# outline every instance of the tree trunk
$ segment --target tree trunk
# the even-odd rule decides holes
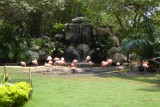
[[[125,27],[124,27],[120,18],[116,13],[115,15],[120,25],[124,31],[126,31]]]

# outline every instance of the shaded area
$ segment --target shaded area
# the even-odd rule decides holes
[[[160,88],[149,88],[145,89],[147,88],[143,88],[141,89],[137,89],[141,91],[152,92],[160,92]]]
[[[145,73],[133,72],[128,73],[126,72],[121,73],[117,72],[118,73],[110,73],[109,75],[114,77],[127,80],[131,80],[143,82],[154,84],[157,84],[155,85],[160,86],[160,74]],[[100,73],[95,76],[106,78],[108,77],[108,74],[102,74]]]

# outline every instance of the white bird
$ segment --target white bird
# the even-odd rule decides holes
[[[21,66],[26,66],[26,63],[23,61],[20,62]]]
[[[32,62],[33,65],[38,65],[37,59],[34,59]]]
[[[116,64],[118,68],[119,71],[119,69],[120,63],[118,61]]]
[[[20,62],[20,63],[22,67],[22,72],[24,69],[23,67],[26,67],[26,63],[23,61]]]
[[[91,57],[89,56],[87,56],[85,61],[83,62],[87,62],[91,61]]]
[[[35,58],[32,62],[32,63],[35,67],[35,71],[36,71],[36,67],[38,64],[37,58],[36,60]]]
[[[50,55],[49,57],[48,55],[47,60],[52,61],[52,57]]]
[[[120,63],[118,62],[115,64],[118,66],[120,66]]]
[[[65,61],[64,57],[61,57],[60,61],[61,59],[61,61]]]

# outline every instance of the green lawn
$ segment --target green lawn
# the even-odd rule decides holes
[[[79,77],[73,76],[53,76],[37,75],[33,75],[33,91],[32,98],[23,106],[26,107],[159,107],[160,105],[160,75],[156,74],[158,75],[148,76],[139,76],[135,77],[117,76],[77,76]],[[27,73],[23,73],[22,74],[21,69],[13,68],[8,68],[9,76],[12,82],[24,80],[25,81],[27,81],[28,75]],[[0,72],[2,75],[3,68],[0,68]]]

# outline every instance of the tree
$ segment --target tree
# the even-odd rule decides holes
[[[135,39],[130,38],[126,38],[122,43],[123,50],[127,51],[125,52],[130,52],[130,53],[134,51],[135,52],[140,56],[141,60],[144,59],[149,59],[153,57],[154,56],[158,56],[156,57],[160,56],[160,33],[153,25],[152,27],[151,19],[150,19],[147,17],[145,17],[145,19],[143,23],[144,25],[144,31],[142,32],[140,32],[140,34],[139,38]]]
[[[83,14],[89,19],[96,24],[99,25],[111,26],[114,33],[119,37],[126,52],[127,52],[139,49],[135,52],[142,57],[146,58],[150,58],[153,56],[158,56],[160,52],[160,51],[156,50],[159,48],[159,28],[160,24],[159,21],[159,17],[158,17],[160,13],[159,10],[159,5],[160,5],[158,0],[89,0],[85,2],[85,0],[79,0],[84,3],[83,4],[85,11],[83,11]]]
[[[155,11],[157,12],[156,8],[159,6],[159,2],[156,0],[86,0],[88,1],[82,0],[78,0],[81,1],[83,4],[83,15],[84,15],[93,22],[98,25],[105,25],[112,26],[114,31],[118,34],[120,35],[122,31],[125,32],[128,30],[133,29],[139,29],[141,26],[141,22],[144,18],[144,11],[147,5],[149,7],[148,12],[149,13],[153,14],[153,10],[155,13]]]

